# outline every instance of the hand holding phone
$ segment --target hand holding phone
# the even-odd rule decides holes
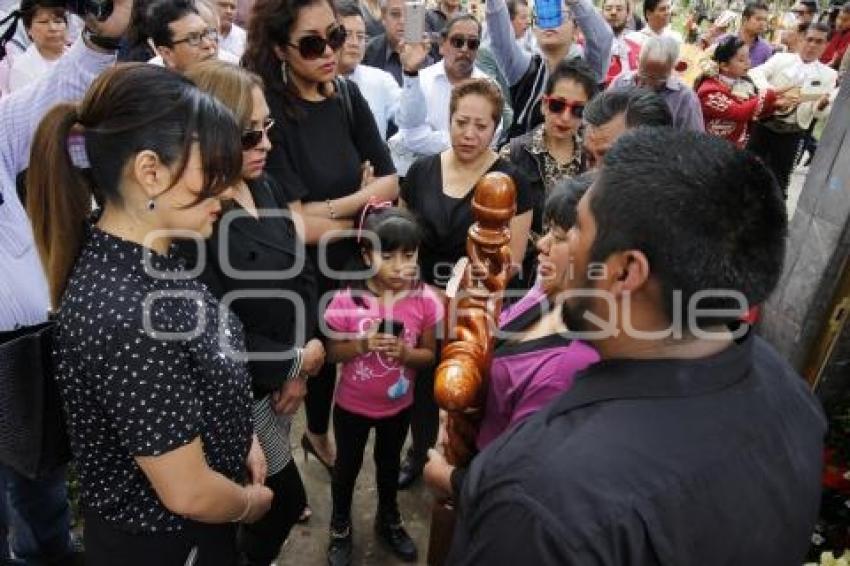
[[[422,42],[424,38],[425,20],[426,9],[424,1],[420,0],[407,0],[404,5],[404,41],[409,44]]]

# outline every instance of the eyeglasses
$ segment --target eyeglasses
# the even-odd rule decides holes
[[[289,46],[297,49],[302,58],[310,60],[320,58],[325,52],[328,46],[335,52],[339,50],[344,44],[346,39],[347,33],[343,25],[338,25],[330,28],[327,34],[327,39],[318,35],[308,35],[301,37],[296,44],[289,42]]]
[[[186,43],[190,46],[197,47],[205,40],[213,42],[217,42],[219,38],[218,32],[215,28],[211,27],[201,32],[191,32],[184,38],[179,40],[175,40],[171,42],[172,47],[181,43]]]
[[[476,37],[453,36],[448,39],[451,46],[456,49],[462,49],[465,45],[469,51],[473,51],[477,50],[480,45],[480,39]]]
[[[585,107],[585,103],[581,102],[572,102],[560,97],[548,95],[544,95],[543,100],[550,112],[554,114],[561,114],[566,111],[569,110],[572,116],[581,120]]]
[[[241,136],[241,141],[242,149],[245,151],[255,148],[262,140],[263,136],[267,134],[275,122],[273,118],[266,118],[263,122],[262,128],[259,130],[244,130]]]

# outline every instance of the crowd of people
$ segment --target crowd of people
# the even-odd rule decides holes
[[[756,0],[745,5],[738,30],[706,36],[697,80],[686,80],[670,0],[643,0],[641,18],[630,0],[563,0],[556,23],[543,26],[525,0],[486,0],[479,15],[457,0],[443,0],[426,11],[421,41],[404,34],[412,3],[393,0],[110,0],[103,14],[75,13],[64,0],[0,0],[0,136],[0,331],[28,328],[55,316],[55,371],[78,478],[83,541],[73,535],[65,466],[33,480],[0,461],[0,564],[272,565],[296,522],[311,520],[310,499],[331,499],[327,557],[303,557],[303,562],[352,563],[353,496],[371,429],[375,429],[375,535],[402,562],[424,559],[400,513],[397,493],[421,479],[458,508],[449,564],[640,564],[801,563],[817,514],[824,419],[817,402],[791,367],[741,321],[769,297],[781,274],[787,226],[786,200],[794,166],[816,150],[814,132],[828,120],[850,55],[850,2],[822,22],[809,0],[798,2],[793,40],[774,45],[765,36],[769,7]],[[433,379],[453,319],[446,297],[476,212],[474,187],[491,172],[509,176],[516,189],[516,212],[509,224],[513,266],[492,350],[484,414],[469,444],[476,455],[468,467],[447,462]],[[293,457],[293,442],[328,469],[326,491],[307,492]],[[307,427],[301,439],[290,439],[293,416],[304,406]],[[664,333],[684,319],[691,326],[678,333]]]

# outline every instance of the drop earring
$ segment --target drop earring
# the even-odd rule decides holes
[[[147,207],[148,211],[153,211],[155,208],[155,202],[153,198],[151,198],[147,203]]]
[[[281,63],[281,71],[282,81],[284,85],[286,85],[288,81],[287,70],[287,64],[285,60],[284,59]]]

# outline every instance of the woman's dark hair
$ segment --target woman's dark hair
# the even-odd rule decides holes
[[[544,93],[548,95],[552,94],[558,81],[568,79],[573,81],[580,85],[585,91],[588,100],[592,99],[596,94],[598,89],[598,84],[593,71],[582,59],[572,59],[570,60],[562,60],[550,74],[545,84]]]
[[[30,168],[27,177],[27,209],[31,217],[35,238],[47,275],[54,306],[58,306],[71,269],[79,252],[94,196],[100,205],[122,203],[121,183],[125,166],[139,151],[152,150],[165,165],[173,169],[174,184],[183,176],[194,143],[198,143],[203,171],[203,184],[196,202],[216,196],[240,179],[242,160],[240,129],[229,110],[210,96],[201,92],[187,79],[162,67],[138,63],[130,63],[117,66],[102,73],[93,83],[80,103],[62,103],[50,110],[38,126],[32,146],[31,162],[40,166]],[[68,148],[69,134],[81,127],[90,169],[87,175],[74,166]]]
[[[64,2],[56,0],[22,0],[20,7],[20,15],[22,23],[26,29],[30,29],[34,20],[35,15],[39,9],[49,10],[52,15],[63,19],[67,24],[67,14]]]
[[[335,3],[336,10],[339,17],[351,17],[358,16],[363,19],[363,12],[358,3],[353,0],[337,0]]]
[[[738,52],[745,44],[745,42],[737,36],[730,35],[718,42],[711,59],[718,63],[728,63]]]
[[[543,226],[555,225],[565,230],[570,229],[576,222],[578,203],[596,179],[596,171],[592,170],[571,178],[563,179],[557,183],[546,200],[543,212]]]
[[[275,46],[285,49],[291,42],[291,34],[299,13],[304,8],[323,3],[327,4],[337,17],[335,4],[328,0],[257,0],[254,4],[249,22],[246,47],[241,62],[243,66],[260,76],[268,89],[284,97],[284,113],[290,117],[298,117],[297,108],[294,103],[300,96],[292,80],[284,80],[282,74],[282,65],[274,50]],[[328,95],[334,91],[329,83],[324,89]]]
[[[731,292],[741,293],[751,305],[761,304],[769,297],[780,277],[784,260],[788,221],[786,206],[776,179],[758,158],[719,137],[667,128],[638,128],[623,135],[606,155],[591,194],[590,211],[596,226],[596,234],[590,252],[590,262],[604,262],[611,254],[626,250],[640,250],[648,259],[652,278],[659,284],[663,309],[669,320],[685,320],[685,310],[697,294],[711,293],[699,301],[700,310],[728,309],[725,316],[734,319],[733,312],[741,306]],[[712,312],[710,324],[731,322]]]
[[[397,207],[390,207],[367,212],[361,227],[361,232],[372,234],[374,238],[366,236],[361,238],[359,243],[361,250],[365,253],[376,251],[380,252],[411,251],[418,249],[423,237],[422,231],[415,217],[405,209]],[[372,245],[376,242],[381,246],[378,250],[373,250]]]
[[[397,207],[368,210],[360,228],[362,235],[359,239],[360,253],[349,262],[350,271],[366,272],[370,270],[370,266],[363,260],[363,255],[376,251],[380,252],[415,251],[420,245],[423,238],[422,229],[413,214],[407,210]],[[352,280],[348,288],[355,290],[366,290],[366,279]],[[353,296],[354,302],[361,306],[366,306],[361,297]],[[378,251],[372,248],[375,242],[379,247]]]

